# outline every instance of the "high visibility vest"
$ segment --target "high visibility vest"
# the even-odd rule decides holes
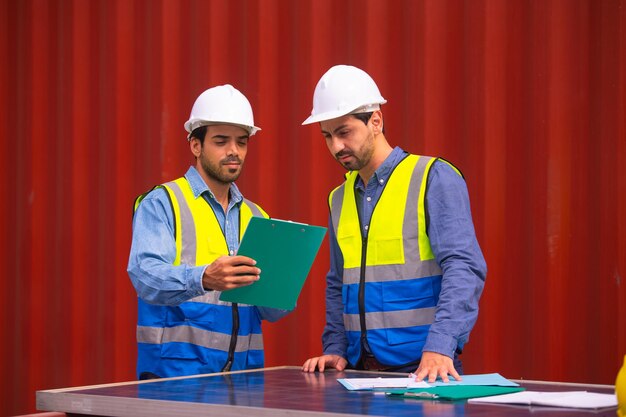
[[[231,370],[237,370],[263,367],[264,359],[261,320],[258,310],[253,306],[219,301],[220,291],[209,291],[204,295],[194,298],[177,306],[167,306],[151,305],[138,298],[138,323],[137,330],[138,352],[137,371],[139,375],[145,371],[164,377],[220,372],[228,362]],[[183,264],[192,266],[209,264],[221,255],[228,255],[228,248],[224,234],[210,204],[202,196],[196,199],[188,182],[184,177],[160,186],[168,193],[174,215],[176,250],[175,266]],[[260,207],[245,198],[240,207],[240,239],[252,216],[269,217]],[[135,208],[141,203],[141,195],[135,204]]]
[[[356,202],[354,187],[358,172],[349,172],[344,183],[331,192],[329,199],[331,218],[337,241],[343,257],[343,281],[342,292],[344,324],[348,342],[347,359],[354,367],[358,362],[362,353],[362,347],[366,342],[378,361],[389,366],[397,366],[411,363],[420,359],[430,326],[433,322],[441,288],[442,271],[434,257],[426,231],[425,196],[428,173],[436,158],[413,155],[409,155],[397,165],[388,179],[373,212],[366,237],[362,235]]]

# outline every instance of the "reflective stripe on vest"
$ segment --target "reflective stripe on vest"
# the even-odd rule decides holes
[[[192,343],[195,345],[217,350],[228,351],[230,344],[230,335],[222,333],[209,331],[191,326],[182,326],[161,328],[145,326],[137,326],[137,343],[157,344],[175,342]],[[243,352],[249,350],[263,350],[263,340],[261,334],[251,334],[244,336],[238,336],[235,352]]]
[[[428,325],[433,322],[435,311],[434,307],[428,308],[383,312],[371,312],[366,314],[367,318],[367,326],[368,330],[391,328],[397,328],[417,326]],[[344,317],[344,324],[347,331],[360,331],[359,314],[346,314]]]
[[[332,192],[329,198],[332,223],[344,263],[343,275],[344,323],[348,338],[348,359],[354,366],[360,354],[360,336],[361,329],[360,314],[364,314],[368,342],[378,359],[383,363],[398,364],[394,360],[399,356],[386,338],[395,339],[394,329],[413,328],[422,333],[434,320],[442,272],[434,257],[426,231],[425,208],[425,195],[428,173],[436,158],[413,155],[409,155],[394,168],[373,211],[366,241],[362,239],[354,188],[358,172],[350,172],[346,177],[346,182]],[[405,292],[424,287],[428,303],[421,304]],[[365,285],[365,311],[359,311],[357,296],[359,285]],[[400,293],[393,305],[384,300],[395,292]],[[420,353],[423,340],[414,346],[401,345],[397,350],[417,347]],[[410,332],[400,336],[410,339]],[[364,248],[366,252],[365,260],[361,259]],[[365,266],[363,284],[360,278]]]
[[[230,350],[231,337],[232,309],[232,303],[219,300],[220,291],[209,291],[175,307],[163,306],[149,306],[139,299],[139,312],[141,316],[137,328],[137,338],[139,349],[138,368],[140,372],[148,370],[161,376],[172,376],[181,372],[188,374],[197,373],[201,368],[203,372],[216,372],[222,369],[206,369],[207,357],[202,355],[215,355],[215,351],[221,351],[220,356],[212,356],[209,362],[223,366]],[[160,186],[167,192],[172,204],[175,227],[176,254],[174,264],[192,266],[209,264],[219,257],[228,254],[228,248],[224,234],[210,204],[201,196],[196,198],[187,180],[183,177]],[[253,305],[238,304],[239,326],[234,353],[238,353],[232,369],[244,369],[248,367],[258,367],[263,365],[263,344],[260,319]],[[245,198],[240,207],[240,217],[239,237],[241,238],[252,216],[269,217],[255,204]],[[182,363],[176,358],[186,358]],[[201,348],[211,349],[207,351],[198,350]]]

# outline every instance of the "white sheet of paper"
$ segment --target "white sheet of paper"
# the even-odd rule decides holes
[[[571,408],[579,408],[592,409],[612,407],[617,406],[617,397],[613,394],[606,394],[583,391],[549,392],[526,391],[516,393],[470,399],[469,402],[474,403],[522,404],[560,407]]]
[[[438,386],[465,385],[502,386],[520,386],[518,384],[508,380],[497,373],[485,374],[463,375],[461,381],[456,381],[450,375],[450,382],[446,383],[439,379],[433,383],[427,383],[426,381],[418,382],[415,381],[415,375],[411,374],[407,377],[399,378],[386,378],[382,377],[374,378],[352,378],[338,379],[337,381],[349,390],[362,390],[382,388],[426,388]]]
[[[390,378],[376,377],[378,378],[352,378],[338,379],[336,380],[349,390],[367,390],[379,388],[428,388],[431,386],[425,382],[415,382],[414,377]]]

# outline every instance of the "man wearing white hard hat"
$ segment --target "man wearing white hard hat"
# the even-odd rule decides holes
[[[459,356],[477,319],[478,305],[486,274],[486,265],[474,232],[466,184],[459,170],[443,159],[410,154],[398,147],[392,148],[385,137],[381,105],[386,103],[373,79],[365,72],[353,66],[339,65],[331,68],[320,79],[315,89],[311,115],[302,124],[318,123],[332,156],[347,170],[346,181],[330,193],[329,235],[331,254],[330,269],[327,275],[326,306],[327,322],[322,336],[323,356],[307,359],[302,368],[305,373],[332,367],[341,370],[347,367],[377,371],[414,372],[417,379],[432,382],[439,376],[448,383],[450,375],[458,379],[463,372]]]
[[[189,119],[185,124],[190,149],[195,161],[183,177],[156,187],[136,200],[133,221],[133,233],[128,272],[138,295],[138,320],[137,333],[138,349],[137,374],[140,379],[178,376],[263,367],[264,359],[261,319],[275,321],[289,312],[283,310],[234,304],[218,300],[221,291],[249,285],[259,279],[260,271],[252,258],[236,255],[240,239],[252,216],[269,217],[258,205],[244,198],[234,182],[239,176],[247,153],[250,137],[260,130],[254,123],[252,109],[246,97],[231,85],[222,85],[204,91],[195,101]]]

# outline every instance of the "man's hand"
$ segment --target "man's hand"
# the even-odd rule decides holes
[[[261,270],[255,266],[256,261],[251,258],[244,256],[221,256],[212,263],[208,265],[204,272],[202,279],[203,287],[208,290],[213,290],[222,291],[249,285],[258,280]]]
[[[462,379],[454,367],[452,359],[448,356],[433,352],[423,352],[419,367],[415,372],[417,382],[421,382],[427,375],[430,383],[434,382],[439,375],[444,382],[449,382],[448,374],[452,375],[458,382]]]
[[[318,368],[320,372],[324,372],[325,368],[334,368],[339,371],[343,371],[347,364],[347,360],[340,356],[336,355],[323,355],[323,356],[311,358],[309,359],[303,364],[302,369],[303,372],[314,372]]]

